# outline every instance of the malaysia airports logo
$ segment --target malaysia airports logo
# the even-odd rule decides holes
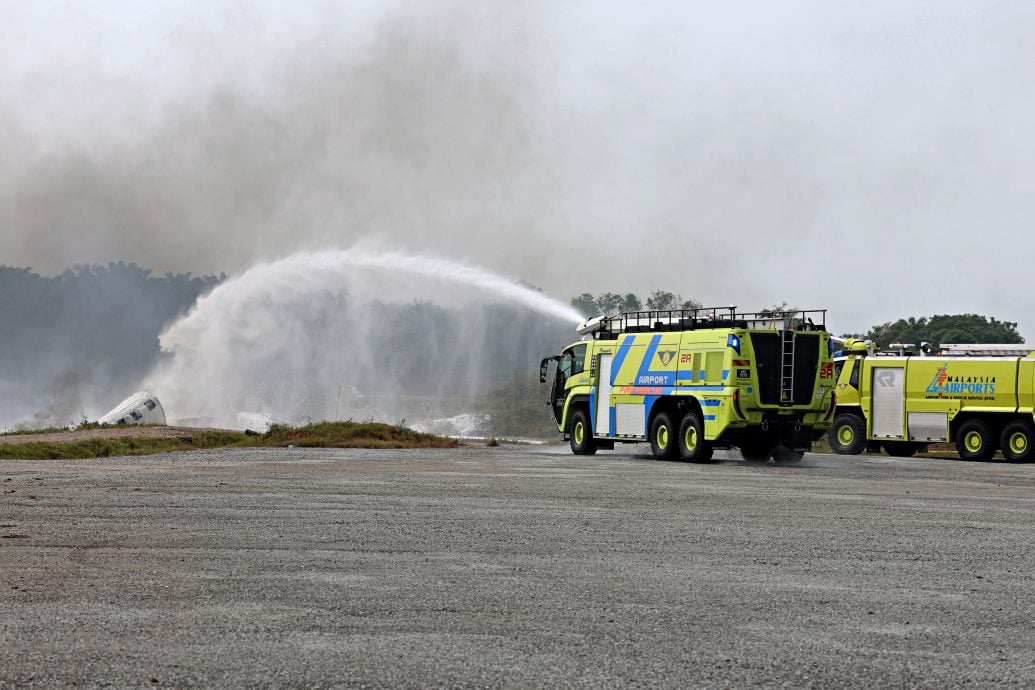
[[[948,371],[948,363],[938,369],[926,389],[926,393],[937,396],[952,395],[993,395],[995,392],[996,376],[951,376]]]

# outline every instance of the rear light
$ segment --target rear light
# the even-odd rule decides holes
[[[732,403],[734,410],[738,417],[742,418],[746,418],[741,409],[739,397],[740,397],[740,393],[739,389],[733,391]]]

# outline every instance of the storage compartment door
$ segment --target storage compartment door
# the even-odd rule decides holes
[[[948,441],[948,413],[934,412],[909,412],[908,417],[909,439],[917,441]]]
[[[615,436],[646,438],[645,422],[645,404],[641,403],[635,404],[616,404],[616,423]]]
[[[594,436],[613,436],[610,427],[610,410],[612,385],[611,370],[614,355],[609,353],[599,355],[599,365],[596,410],[596,420],[594,431]]]
[[[872,371],[871,389],[872,393],[871,437],[886,439],[904,439],[904,397],[905,371],[903,366],[873,366]]]

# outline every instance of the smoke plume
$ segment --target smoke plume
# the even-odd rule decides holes
[[[805,1],[739,8],[696,3],[442,2],[373,1],[288,8],[284,3],[221,3],[210,10],[171,3],[4,3],[0,32],[0,99],[18,106],[0,109],[0,246],[4,262],[54,273],[76,263],[128,260],[160,270],[240,273],[255,262],[375,238],[387,248],[453,257],[531,281],[555,295],[671,289],[710,305],[734,303],[748,309],[786,302],[802,308],[828,307],[835,330],[864,330],[874,323],[915,314],[974,312],[1017,321],[1030,339],[1035,322],[1024,322],[1035,306],[1023,252],[1014,251],[1032,222],[1035,99],[1029,87],[1031,3],[929,5],[887,2],[821,5]],[[955,260],[979,236],[986,256]],[[945,278],[966,281],[967,291],[946,291]]]

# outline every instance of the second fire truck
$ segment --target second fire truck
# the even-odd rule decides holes
[[[891,455],[908,456],[927,449],[929,443],[954,443],[962,460],[989,460],[999,449],[1007,460],[1018,462],[1035,461],[1035,347],[1022,345],[943,345],[935,351],[925,345],[918,351],[909,346],[894,347],[895,352],[877,353],[871,343],[850,339],[844,342],[844,355],[837,357],[836,412],[829,439],[834,452],[852,454],[883,449]]]

